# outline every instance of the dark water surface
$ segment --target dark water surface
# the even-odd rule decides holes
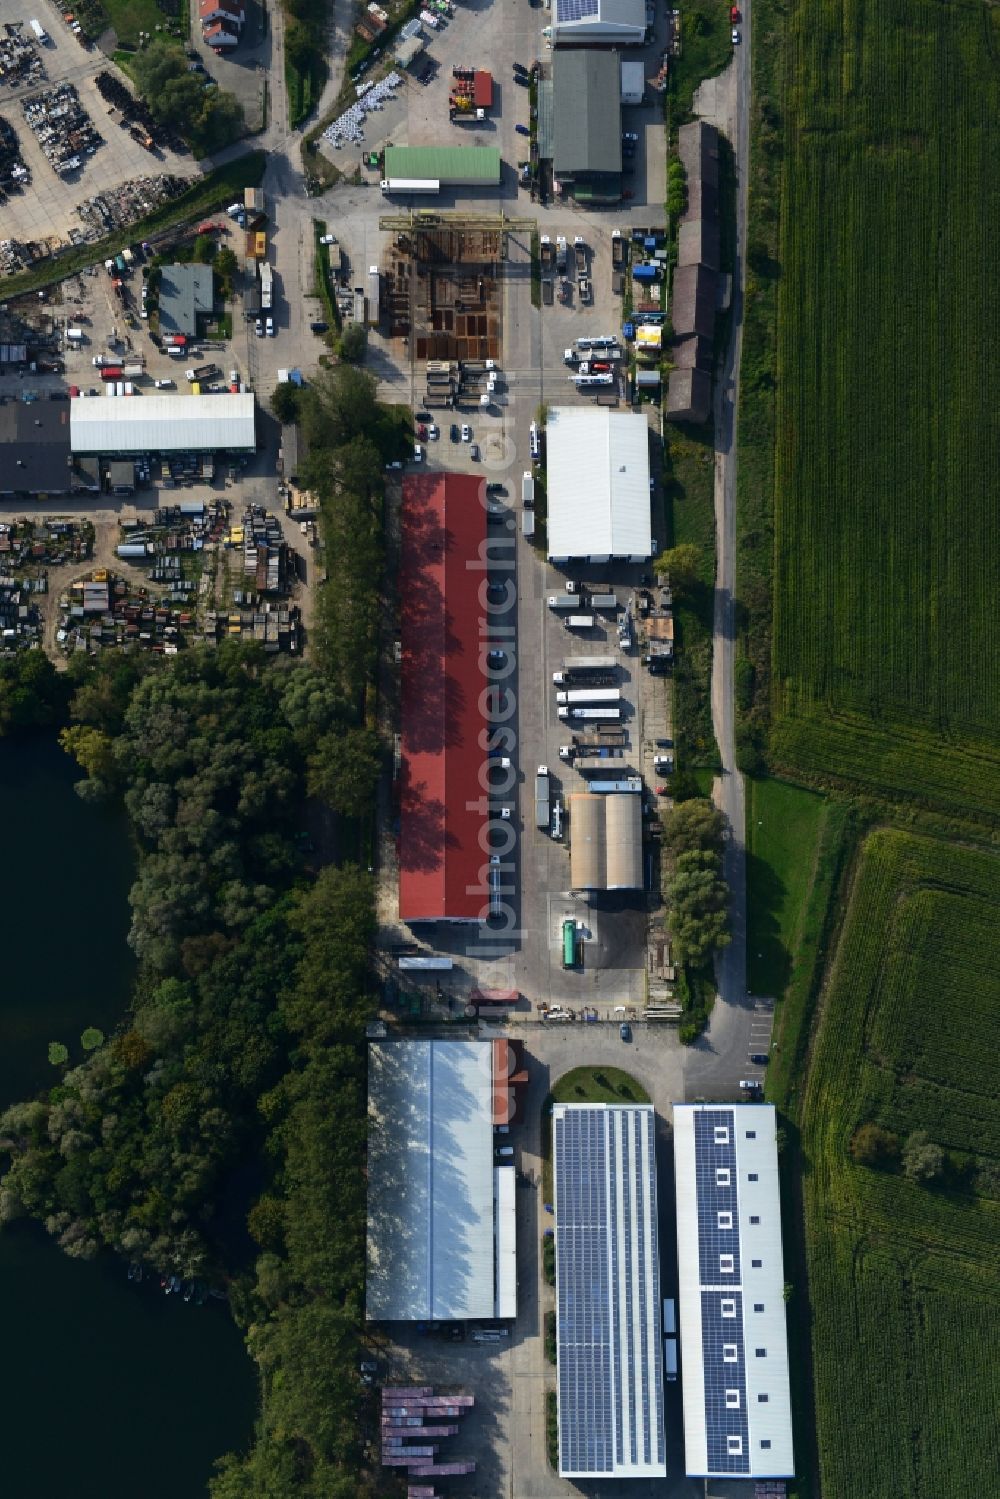
[[[224,1305],[197,1307],[175,1295],[164,1297],[156,1283],[130,1284],[123,1264],[110,1255],[89,1264],[67,1258],[36,1226],[17,1225],[0,1233],[0,1407],[4,1431],[0,1473],[1,1499],[193,1499],[203,1494],[215,1456],[248,1445],[256,1402],[255,1371]],[[128,1003],[135,969],[125,941],[129,923],[127,895],[135,868],[123,817],[81,802],[72,789],[79,772],[53,739],[38,737],[15,743],[0,740],[0,933],[0,1105],[30,1096],[56,1079],[46,1055],[49,1040],[64,1041],[74,1062],[81,1058],[79,1035],[90,1024],[110,1033]]]

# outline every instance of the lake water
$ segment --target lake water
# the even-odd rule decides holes
[[[5,1499],[190,1499],[204,1493],[215,1456],[247,1447],[257,1403],[255,1371],[224,1305],[197,1307],[175,1295],[165,1298],[155,1283],[129,1284],[123,1263],[109,1255],[89,1264],[67,1258],[36,1226],[18,1225],[0,1234],[0,1399],[4,1436],[0,1491]],[[126,941],[133,862],[124,818],[79,800],[72,788],[80,773],[53,739],[39,737],[15,743],[0,740],[0,832],[5,853],[0,928],[4,936],[0,991],[0,1106],[33,1094],[55,1080],[46,1049],[52,1039],[66,1043],[74,1060],[81,1056],[79,1034],[90,1024],[110,1033],[128,1003],[135,968]]]

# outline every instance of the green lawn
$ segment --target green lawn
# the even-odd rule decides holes
[[[782,94],[772,104],[782,151],[778,288],[775,476],[774,767],[942,809],[949,815],[1000,818],[1000,658],[995,631],[1000,545],[995,499],[1000,486],[1000,411],[991,374],[1000,309],[1000,278],[983,272],[994,260],[1000,208],[996,163],[1000,155],[1000,11],[902,0],[889,13],[827,0],[800,0],[775,18],[784,29]]]
[[[788,984],[801,937],[802,921],[814,875],[819,835],[828,805],[821,796],[775,779],[747,779],[747,823],[748,977],[751,993],[779,998]]]
[[[581,1067],[571,1070],[558,1080],[552,1092],[552,1100],[561,1103],[646,1103],[650,1101],[648,1095],[641,1085],[624,1070],[614,1067]]]
[[[158,34],[156,28],[170,24],[171,20],[155,0],[101,0],[101,7],[108,18],[108,24],[114,28],[120,45],[134,49],[139,45],[139,32],[148,32],[155,38]]]
[[[811,1327],[821,1490],[840,1499],[958,1499],[981,1490],[983,1453],[994,1451],[1000,1388],[1000,1117],[996,1105],[996,1058],[1000,1049],[1000,982],[995,957],[1000,917],[1000,858],[893,830],[877,830],[865,843],[814,1046],[801,1120]],[[932,1188],[909,1182],[901,1172],[855,1166],[848,1147],[859,1124],[875,1122],[902,1138],[922,1128],[951,1158],[942,1184]]]

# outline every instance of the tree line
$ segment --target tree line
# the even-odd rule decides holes
[[[728,886],[722,876],[722,857],[726,820],[707,798],[696,797],[676,803],[664,819],[664,889],[674,961],[682,970],[679,989],[686,1014],[680,1028],[681,1040],[694,1040],[707,1023],[714,986],[710,969],[715,952],[731,941],[728,929]]]

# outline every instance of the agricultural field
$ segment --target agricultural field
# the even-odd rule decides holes
[[[1000,907],[1000,858],[894,830],[878,830],[865,842],[816,1037],[801,1116],[809,1290],[821,1488],[841,1499],[959,1499],[982,1488],[984,1455],[995,1450],[996,1412],[1000,1394],[1000,1122],[996,1105],[996,1060],[1000,1046],[1000,978],[995,963]],[[921,1129],[945,1152],[943,1171],[932,1186],[909,1181],[898,1165],[879,1170],[855,1164],[848,1151],[859,1125],[875,1123],[904,1140]]]
[[[1000,222],[1000,10],[939,5],[936,0],[902,0],[890,10],[837,5],[831,0],[796,0],[784,19],[784,87],[775,111],[782,153],[777,338],[772,762],[780,769],[966,815],[1000,819],[1000,614],[995,603],[1000,554],[995,498],[1000,488],[1000,414],[995,391],[995,329],[1000,321],[1000,281],[993,270]]]

